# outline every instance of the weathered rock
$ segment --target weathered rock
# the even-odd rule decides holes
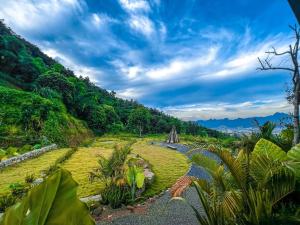
[[[102,195],[92,195],[94,196],[83,197],[85,198],[80,198],[81,201],[86,203],[89,202],[98,202],[102,199],[101,196]]]
[[[130,205],[127,205],[126,208],[131,211],[133,211],[135,207]]]
[[[43,182],[43,178],[38,178],[34,180],[31,185],[34,186],[38,185]]]
[[[148,168],[145,168],[144,170],[144,174],[146,181],[147,184],[149,184],[153,183],[155,174]]]
[[[104,207],[100,206],[96,208],[92,211],[92,213],[93,215],[97,217],[98,217],[102,214],[103,210],[103,208]]]

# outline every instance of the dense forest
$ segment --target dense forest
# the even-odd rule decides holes
[[[10,145],[21,146],[28,143],[54,142],[63,145],[72,145],[77,144],[93,134],[114,133],[122,132],[163,133],[169,132],[172,126],[176,126],[178,132],[183,133],[197,135],[219,137],[224,135],[216,131],[202,127],[193,122],[184,122],[155,109],[147,108],[133,100],[126,100],[116,97],[114,92],[109,92],[93,84],[87,77],[82,76],[76,77],[73,72],[42,52],[35,46],[16,34],[0,20],[0,121],[1,125],[0,132],[0,144],[5,147]]]

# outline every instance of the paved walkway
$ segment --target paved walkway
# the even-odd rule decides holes
[[[110,224],[117,225],[199,225],[199,224],[193,212],[189,206],[184,203],[180,201],[170,201],[171,197],[168,191],[165,194],[158,198],[155,202],[151,204],[146,213],[141,215],[137,214],[131,214],[115,219],[111,222],[106,222],[102,221],[97,223],[97,225],[106,225]],[[190,188],[185,192],[184,196],[190,204],[197,208],[201,210],[200,204],[195,188]],[[204,179],[210,179],[207,173],[205,170],[194,165],[193,164],[190,170],[187,175],[196,177]],[[189,150],[187,146],[180,144],[170,144],[162,143],[156,142],[158,143],[152,143],[165,147],[168,145],[175,147],[174,151],[178,151],[184,154],[186,154]],[[216,157],[209,152],[205,151],[200,151],[204,154],[213,158]]]
[[[97,225],[107,225],[111,224],[116,225],[199,225],[197,220],[190,207],[184,203],[180,201],[173,201],[169,202],[170,196],[168,192],[162,196],[157,199],[154,203],[152,203],[145,215],[131,214],[116,219],[111,222],[98,222]],[[200,207],[196,192],[192,187],[186,191],[185,196],[190,204],[194,205],[196,207],[200,210]]]

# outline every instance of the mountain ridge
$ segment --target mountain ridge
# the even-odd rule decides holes
[[[197,120],[197,123],[203,126],[210,128],[221,128],[219,127],[236,128],[240,127],[243,128],[252,128],[256,126],[255,121],[256,119],[260,125],[268,121],[276,123],[278,125],[280,125],[280,122],[290,122],[290,117],[287,113],[277,112],[272,115],[266,116],[261,116],[244,118],[228,119],[230,118],[219,119],[199,120]]]

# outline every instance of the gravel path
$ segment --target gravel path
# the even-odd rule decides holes
[[[131,214],[115,219],[111,222],[107,222],[101,221],[96,224],[99,225],[106,225],[110,224],[117,225],[199,225],[199,224],[193,212],[189,206],[184,203],[180,201],[175,201],[169,202],[171,198],[169,192],[166,192],[153,203],[150,206],[146,214],[142,215],[135,214]],[[189,188],[184,195],[188,202],[201,211],[201,208],[197,194],[195,188]],[[210,178],[206,171],[203,169],[194,165],[192,165],[190,170],[187,175],[196,177],[204,179],[210,179]],[[168,144],[160,142],[151,143],[165,147],[169,145],[175,148],[174,151],[178,151],[184,154],[186,154],[189,150],[187,146],[180,144]],[[213,158],[217,160],[213,154],[207,151],[201,149],[201,153],[205,155]]]
[[[145,215],[131,214],[116,219],[111,222],[98,222],[97,225],[107,225],[111,224],[118,225],[199,225],[197,220],[190,207],[184,203],[180,201],[175,201],[169,202],[170,196],[167,191],[163,196],[159,197],[149,208]],[[184,195],[187,199],[189,203],[201,210],[195,189],[193,188],[189,188]]]

